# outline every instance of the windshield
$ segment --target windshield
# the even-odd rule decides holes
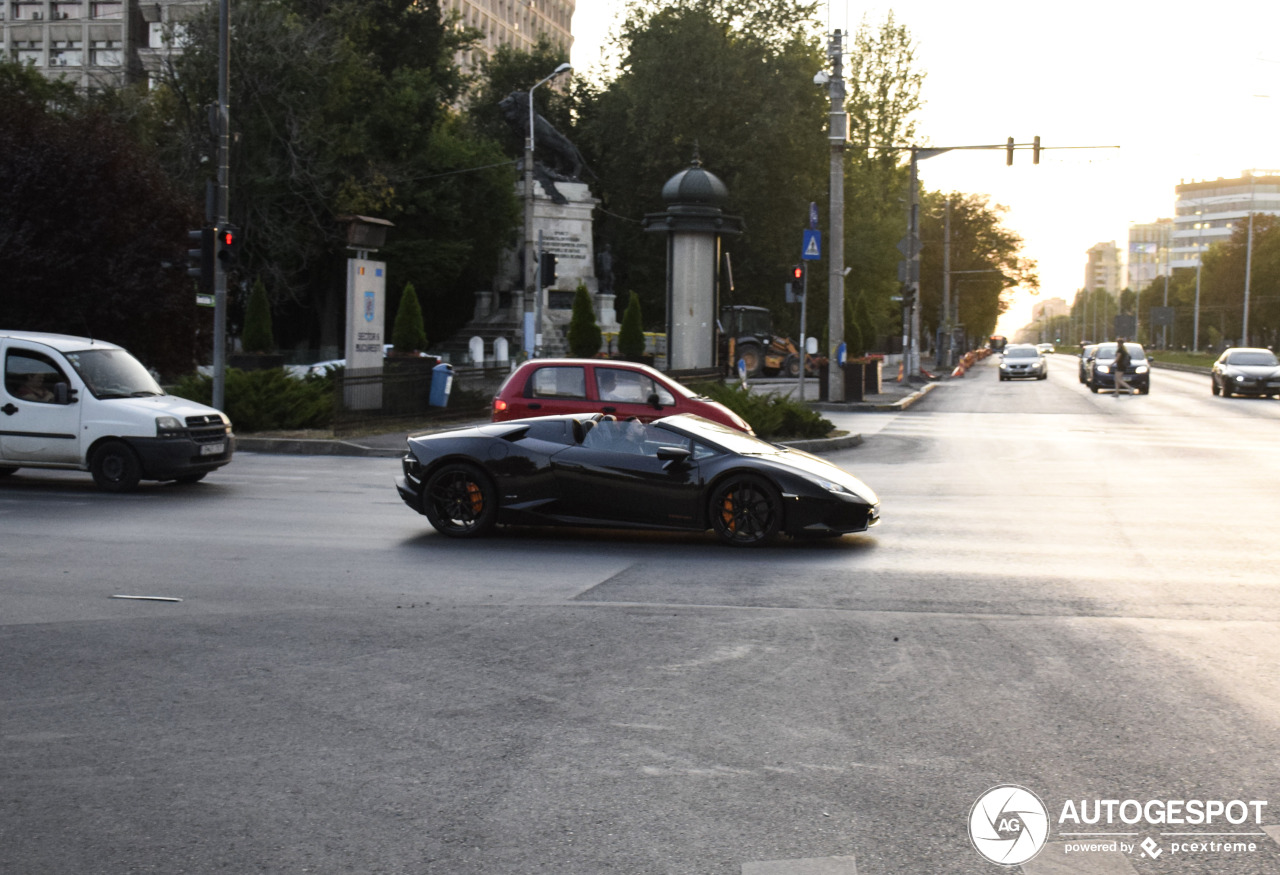
[[[738,323],[738,333],[745,335],[764,335],[771,334],[771,313],[766,310],[744,310],[737,311]]]
[[[1115,342],[1099,345],[1096,351],[1096,358],[1103,360],[1110,360],[1115,358],[1116,348]],[[1126,342],[1125,347],[1130,359],[1135,362],[1145,360],[1145,353],[1140,344],[1130,342]]]
[[[164,391],[141,363],[126,351],[119,349],[94,349],[67,353],[66,357],[96,398],[107,398],[164,395]]]
[[[1008,347],[1004,354],[1006,358],[1031,358],[1038,357],[1039,353],[1037,349],[1029,347]]]
[[[1269,351],[1250,351],[1232,353],[1228,358],[1228,363],[1233,365],[1274,366],[1278,364],[1276,356]]]
[[[739,430],[694,415],[680,415],[666,420],[661,420],[654,424],[658,427],[685,432],[734,453],[758,455],[767,454],[776,454],[780,451],[776,446]]]

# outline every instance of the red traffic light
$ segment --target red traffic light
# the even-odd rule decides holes
[[[794,265],[791,270],[791,277],[793,281],[803,281],[804,269],[802,265]]]
[[[239,246],[239,232],[237,227],[233,225],[228,225],[217,228],[217,258],[228,267],[235,262]]]

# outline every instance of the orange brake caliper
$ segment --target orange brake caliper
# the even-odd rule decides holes
[[[478,517],[481,513],[483,508],[483,495],[481,489],[475,482],[468,482],[467,489],[471,505],[472,512]]]
[[[727,529],[731,532],[736,531],[736,521],[735,519],[732,496],[726,494],[722,506],[722,518]]]

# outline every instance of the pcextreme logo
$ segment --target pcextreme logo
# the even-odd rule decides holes
[[[1053,845],[1053,856],[1116,852],[1154,860],[1167,851],[1173,856],[1195,855],[1230,856],[1255,853],[1267,835],[1262,829],[1266,800],[1148,799],[1113,799],[1067,799],[1063,804],[1056,824],[1060,843]],[[1026,863],[1043,850],[1049,838],[1050,816],[1042,799],[1030,789],[1014,784],[1001,784],[983,793],[969,810],[968,829],[973,846],[986,860],[1005,867]]]
[[[1006,784],[994,787],[980,796],[971,809],[968,821],[969,836],[976,850],[989,861],[1006,866],[1019,865],[1035,857],[1043,847],[1048,837],[1049,827],[1049,816],[1045,805],[1035,793],[1018,785]]]

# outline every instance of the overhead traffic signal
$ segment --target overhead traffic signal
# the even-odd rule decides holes
[[[191,246],[187,251],[187,275],[197,279],[201,290],[211,290],[213,286],[215,247],[215,229],[210,226],[196,230],[190,230],[187,235]]]
[[[1009,137],[1007,140],[1006,149],[1007,150],[1006,163],[1008,166],[1012,166],[1015,146],[1015,141],[1013,137]]]
[[[1041,139],[1038,135],[1034,137],[1033,144],[1033,164],[1038,164],[1040,159],[1041,145]]]

